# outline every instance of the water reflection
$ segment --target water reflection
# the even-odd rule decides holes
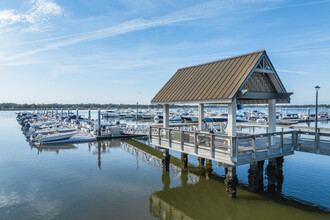
[[[199,182],[194,184],[187,184],[186,177],[188,172],[181,172],[181,179],[182,183],[180,187],[170,188],[170,175],[168,171],[163,171],[162,177],[163,189],[150,195],[149,202],[149,211],[151,215],[159,219],[248,219],[280,219],[284,217],[298,219],[328,219],[329,216],[325,213],[315,211],[306,206],[301,205],[290,201],[276,200],[266,195],[256,194],[243,189],[238,190],[239,198],[234,200],[228,197],[223,183],[211,178],[201,177]]]
[[[316,208],[289,198],[283,197],[282,193],[283,175],[282,169],[283,163],[283,159],[272,160],[266,167],[266,172],[268,183],[265,189],[263,183],[264,163],[255,164],[261,172],[254,173],[259,181],[257,185],[258,193],[249,190],[250,185],[246,186],[241,184],[238,193],[237,199],[231,199],[227,196],[223,177],[216,174],[213,170],[212,162],[207,161],[206,166],[199,165],[192,169],[182,169],[170,163],[170,171],[164,171],[161,166],[161,159],[153,156],[131,145],[121,144],[122,147],[132,154],[137,152],[141,161],[150,164],[150,157],[157,161],[159,169],[162,173],[161,180],[163,185],[162,190],[151,194],[149,200],[149,211],[152,216],[161,219],[204,219],[216,217],[220,219],[248,219],[252,218],[269,219],[278,219],[287,216],[293,216],[297,219],[327,219],[328,213]],[[181,182],[181,186],[175,187],[171,186],[172,176],[177,179],[179,174]],[[190,182],[190,176],[193,176],[194,181]],[[256,167],[251,166],[250,170]]]

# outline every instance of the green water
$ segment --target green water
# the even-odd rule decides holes
[[[238,177],[241,184],[238,189],[236,199],[231,199],[227,197],[223,180],[224,172],[222,167],[217,167],[216,163],[206,169],[197,167],[197,158],[189,157],[190,166],[188,172],[180,172],[180,160],[172,159],[173,164],[169,172],[162,172],[160,158],[162,153],[145,145],[128,142],[134,146],[120,140],[103,142],[52,146],[38,149],[30,146],[21,132],[13,112],[0,112],[0,219],[182,219],[329,219],[330,201],[330,167],[329,157],[298,152],[294,155],[285,158],[283,171],[284,179],[282,190],[274,193],[265,192],[256,194],[247,189],[247,174],[248,166],[238,167]],[[174,156],[179,157],[179,153],[171,152]],[[265,191],[267,187],[267,180],[265,180]]]

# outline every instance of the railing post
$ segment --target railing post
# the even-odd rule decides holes
[[[268,135],[268,144],[267,148],[268,152],[268,156],[270,156],[271,148],[271,135],[272,137],[271,133],[266,134]]]
[[[283,134],[283,130],[280,135],[280,153],[283,153],[284,141]]]
[[[257,136],[253,135],[252,142],[252,159],[255,159],[256,145],[256,137]]]
[[[232,137],[234,136],[230,137],[231,145],[231,158],[232,162],[236,163],[237,162],[238,152],[238,137],[236,136]]]
[[[198,145],[197,134],[195,130],[194,135],[194,149],[196,154],[198,154]]]
[[[171,149],[172,145],[172,140],[171,129],[169,129],[168,132],[169,138],[168,136],[169,146]]]
[[[149,139],[152,143],[152,128],[153,127],[149,126]]]
[[[184,131],[180,130],[180,142],[182,152],[184,149],[184,138],[183,137]]]
[[[161,132],[161,128],[159,126],[158,131],[158,137],[159,145],[161,145],[161,134],[160,136]]]
[[[214,140],[215,136],[212,134],[210,135],[210,139],[211,153],[211,157],[214,158],[215,156],[215,149]]]

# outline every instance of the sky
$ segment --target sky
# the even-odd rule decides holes
[[[115,103],[119,104],[136,103],[149,104],[152,98],[179,68],[217,60],[265,49],[288,92],[295,92],[291,100],[291,104],[313,104],[315,100],[315,86],[320,85],[319,98],[321,104],[330,103],[330,43],[330,0],[179,0],[94,0],[0,0],[0,102],[31,103]]]

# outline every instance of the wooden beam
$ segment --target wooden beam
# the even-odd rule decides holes
[[[275,72],[273,70],[263,69],[257,68],[253,71],[255,72],[262,73],[274,74]]]
[[[260,99],[263,100],[280,99],[285,99],[290,98],[290,96],[294,93],[276,93],[262,92],[258,92],[240,91],[237,97],[237,98],[242,99],[249,99],[256,100]]]

